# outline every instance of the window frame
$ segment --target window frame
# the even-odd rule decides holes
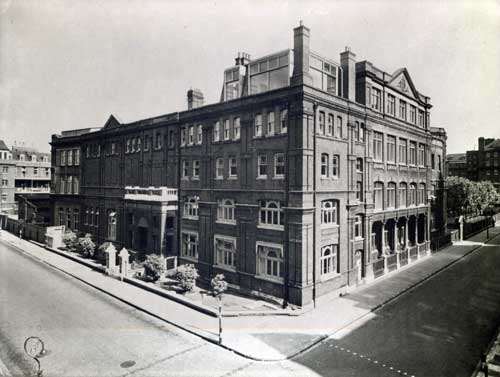
[[[285,269],[283,253],[283,246],[284,245],[260,241],[256,241],[256,255],[257,259],[256,263],[257,269],[257,277],[268,280],[280,282],[283,282],[284,278]],[[276,252],[276,257],[270,257],[269,255],[271,251]],[[269,266],[271,266],[271,271],[276,271],[276,274],[273,273],[269,274]]]
[[[234,237],[218,234],[214,234],[214,247],[215,263],[219,268],[232,270],[236,270],[237,266],[237,239]],[[218,242],[216,241],[220,241],[223,243],[232,243],[232,250],[224,248],[221,250],[218,249]],[[226,263],[230,258],[232,263]]]

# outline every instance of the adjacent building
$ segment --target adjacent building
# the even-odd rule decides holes
[[[448,176],[454,176],[467,178],[468,176],[467,162],[467,158],[465,153],[458,153],[456,154],[450,154],[446,155],[448,171]]]
[[[419,92],[405,67],[389,74],[368,61],[357,62],[355,54],[346,47],[339,60],[312,51],[310,47],[310,29],[302,25],[294,29],[294,47],[253,59],[246,53],[238,53],[234,65],[225,69],[220,103],[205,105],[201,90],[189,90],[187,110],[124,124],[112,115],[102,127],[71,130],[52,137],[52,208],[55,224],[92,234],[98,243],[109,241],[133,251],[139,259],[150,253],[177,256],[181,263],[195,263],[206,282],[217,273],[224,273],[232,287],[252,295],[278,297],[293,304],[305,305],[327,294],[341,291],[392,271],[429,252],[431,233],[444,231],[446,135],[444,129],[430,127],[431,98]]]
[[[16,166],[15,162],[12,158],[12,153],[3,140],[0,140],[0,170],[1,174],[0,189],[0,212],[13,212],[15,205],[15,184]]]
[[[20,145],[14,145],[12,148],[12,153],[13,159],[16,163],[15,190],[16,194],[34,194],[38,193],[43,194],[47,194],[50,192],[51,170],[50,153],[41,152],[33,148]]]

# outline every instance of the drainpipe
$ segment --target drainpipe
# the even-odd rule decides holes
[[[314,210],[313,223],[313,288],[312,293],[313,305],[316,309],[316,231],[317,225],[316,216],[317,218],[316,210],[317,206],[316,189],[316,171],[317,173],[316,165],[317,161],[316,150],[316,126],[317,128],[316,120],[317,116],[316,116],[318,104],[315,101],[313,104],[313,206]]]
[[[286,216],[285,227],[285,236],[284,257],[285,261],[284,292],[283,308],[286,308],[288,306],[289,298],[289,278],[290,274],[289,247],[289,243],[290,239],[289,234],[289,216]],[[286,166],[285,177],[285,199],[286,207],[289,208],[290,207],[289,198],[290,189],[289,184],[290,181],[289,176],[289,168],[288,170],[289,162],[290,138],[290,125],[288,120],[290,113],[290,106],[287,102],[287,132],[286,151],[285,156]]]

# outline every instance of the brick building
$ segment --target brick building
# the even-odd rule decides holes
[[[52,137],[52,201],[55,223],[93,234],[98,243],[112,241],[138,253],[139,258],[149,253],[178,256],[181,262],[195,263],[205,281],[222,271],[234,288],[253,295],[278,297],[298,305],[307,304],[321,296],[360,284],[406,264],[430,251],[431,205],[433,184],[441,185],[446,143],[445,130],[429,128],[430,98],[418,92],[406,68],[388,74],[367,61],[356,62],[356,55],[347,49],[340,54],[340,63],[310,50],[310,30],[302,25],[294,29],[294,47],[256,59],[239,52],[234,65],[225,70],[220,103],[205,105],[200,90],[188,91],[188,110],[123,124],[112,114],[102,128],[67,131]],[[434,211],[444,211],[443,205],[435,201]],[[431,157],[440,163],[431,168]]]
[[[17,194],[36,194],[34,193],[48,194],[50,190],[51,174],[50,169],[51,171],[50,153],[41,152],[33,148],[20,145],[14,145],[12,148],[12,153],[13,159],[16,163],[15,190]]]
[[[478,150],[466,151],[467,171],[467,178],[476,181],[491,181],[499,193],[500,191],[500,139],[488,138],[480,137],[478,140]]]
[[[14,196],[15,190],[15,181],[16,167],[15,162],[12,158],[12,153],[3,140],[0,140],[0,170],[1,174],[0,189],[0,212],[12,212],[15,206],[15,200]]]
[[[450,176],[455,176],[467,178],[468,177],[467,160],[465,153],[459,153],[455,154],[450,154],[446,155],[448,174]]]

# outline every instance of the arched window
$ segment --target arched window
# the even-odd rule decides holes
[[[396,184],[393,182],[389,182],[387,186],[387,208],[395,208],[396,194]]]
[[[321,224],[324,225],[333,225],[338,223],[338,202],[333,200],[324,200],[321,204]]]
[[[375,182],[374,187],[374,203],[375,209],[383,209],[383,194],[384,186],[382,182]]]
[[[197,126],[197,144],[202,144],[203,127],[201,124]]]
[[[426,187],[425,183],[421,183],[419,184],[418,193],[418,203],[421,204],[426,204]]]
[[[236,266],[236,238],[224,236],[216,235],[214,237],[216,259],[216,263],[223,266],[233,268]]]
[[[321,265],[321,275],[329,275],[333,274],[338,273],[337,249],[337,245],[329,245],[322,248],[321,253],[320,261]]]
[[[116,229],[117,219],[116,212],[113,210],[109,210],[108,213],[108,239],[112,240],[116,240]]]
[[[279,279],[283,278],[284,272],[284,267],[282,250],[282,246],[277,244],[270,244],[258,242],[257,245],[258,267],[258,274],[265,276],[270,278]]]
[[[216,141],[216,142],[220,140],[220,123],[221,122],[217,121],[214,126],[214,141]]]
[[[194,196],[190,197],[187,197],[184,203],[184,217],[188,218],[197,219],[198,217],[198,197]]]
[[[342,138],[342,118],[341,116],[337,116],[336,128],[335,133],[335,137]]]
[[[223,199],[218,201],[218,208],[217,217],[218,221],[233,223],[235,223],[235,201],[230,199]]]
[[[329,114],[328,117],[328,123],[327,132],[328,136],[333,136],[334,134],[334,116],[331,114]]]
[[[283,215],[281,205],[279,202],[273,201],[260,201],[260,218],[259,220],[261,225],[271,226],[276,227],[283,227]]]
[[[407,185],[405,182],[401,182],[399,186],[399,190],[398,205],[399,208],[403,208],[407,206]]]
[[[363,224],[362,215],[357,215],[355,216],[354,225],[354,235],[355,239],[359,239],[364,237]]]
[[[287,109],[283,109],[280,114],[281,126],[281,133],[285,133],[287,132],[288,124],[288,111]]]

